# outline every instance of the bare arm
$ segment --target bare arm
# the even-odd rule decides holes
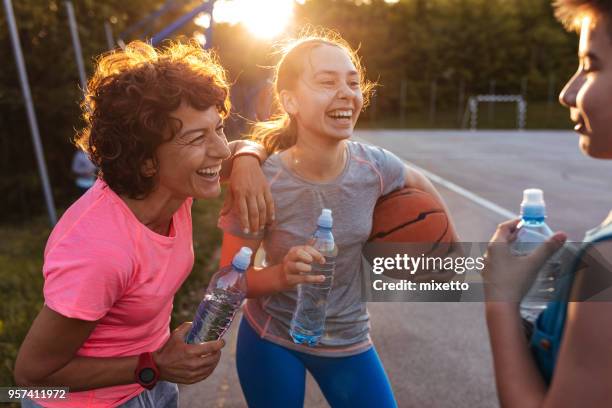
[[[274,268],[270,268],[256,269],[252,267],[247,270],[247,297],[252,298],[275,292],[280,274],[278,267]],[[248,247],[256,254],[260,246],[262,239],[257,239],[247,240],[224,232],[221,252],[220,267],[230,265],[235,254],[244,246]]]
[[[228,159],[223,161],[220,176],[222,182],[229,181],[234,163],[236,162],[238,158],[249,158],[256,162],[258,166],[266,160],[268,156],[265,150],[262,146],[255,142],[247,140],[235,140],[228,143],[231,155]],[[236,155],[240,155],[237,158]]]
[[[314,261],[325,262],[324,257],[310,246],[297,246],[290,249],[282,264],[261,268],[250,267],[247,271],[247,297],[252,298],[263,296],[290,289],[301,283],[308,282],[315,283],[323,281],[325,277],[321,275],[309,275],[303,274],[311,271],[310,264]],[[251,248],[255,254],[261,243],[261,239],[248,240],[226,233],[224,233],[220,265],[225,266],[230,264],[234,255],[244,246]]]
[[[242,228],[255,233],[274,220],[274,203],[267,180],[261,168],[261,164],[267,159],[267,154],[262,146],[255,142],[244,140],[238,140],[228,143],[231,153],[231,157],[222,163],[221,177],[222,181],[229,181],[229,190],[224,205],[223,211],[227,212],[234,206],[238,209]]]
[[[78,391],[134,383],[134,374],[137,364],[138,356],[111,358],[102,358],[80,357],[75,354],[95,328],[97,322],[68,318],[44,306],[32,325],[19,351],[14,372],[16,384],[26,386],[67,386],[72,391]],[[165,345],[153,354],[154,359],[160,370],[161,379],[183,383],[190,383],[200,381],[212,373],[220,357],[220,349],[224,346],[222,341],[206,343],[199,345],[186,345],[183,339],[191,324],[184,324],[176,330]]]
[[[132,381],[126,374],[130,369],[134,370],[136,366],[136,360],[132,358],[118,359],[108,364],[104,371],[95,369],[78,373],[73,371],[80,368],[83,359],[75,356],[77,351],[95,328],[97,322],[66,318],[45,306],[34,321],[20,349],[16,362],[14,375],[17,384],[32,386],[43,385],[56,386],[67,386],[74,390],[89,389],[88,382],[93,380],[93,388],[108,385],[126,384]],[[63,341],[56,341],[59,337]],[[98,376],[92,379],[91,375]]]
[[[519,312],[518,303],[504,303],[503,302],[486,304],[486,315],[494,363],[498,396],[502,407],[519,407],[524,408],[541,407],[546,391],[546,386],[540,374],[530,353]]]
[[[570,302],[563,339],[551,385],[547,388],[533,359],[526,340],[520,320],[518,302],[499,302],[487,301],[487,318],[494,360],[497,387],[501,406],[510,408],[527,407],[561,408],[578,406],[607,407],[612,397],[612,391],[608,379],[612,377],[612,302],[606,301]],[[612,261],[612,243],[597,244],[598,252],[593,258],[597,260],[589,264],[577,272],[573,291],[578,294],[593,288],[593,279],[600,279],[602,275],[609,277],[611,271],[609,266]],[[526,264],[522,268],[508,267],[498,271],[514,277],[497,279],[497,283],[507,286],[512,280],[521,280],[519,275],[530,267]],[[536,257],[550,252],[543,246]],[[507,258],[499,260],[507,264]],[[523,259],[513,263],[524,263]],[[612,299],[608,292],[606,299]],[[547,258],[542,256],[540,261]]]
[[[495,365],[496,380],[501,406],[510,408],[519,407],[573,407],[578,406],[607,407],[612,397],[612,390],[607,380],[612,377],[612,302],[571,302],[568,307],[568,316],[563,340],[551,387],[547,389],[529,350],[518,312],[518,305],[513,306],[503,303],[487,306],[487,317]],[[589,270],[582,270],[580,274],[588,274]]]

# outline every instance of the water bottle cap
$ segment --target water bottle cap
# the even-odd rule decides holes
[[[521,204],[521,216],[524,218],[544,218],[546,215],[546,207],[545,202],[543,196],[543,191],[540,189],[533,188],[529,189],[525,189],[523,192],[523,200]]]
[[[523,199],[522,206],[527,204],[532,205],[545,205],[543,197],[543,192],[541,189],[533,188],[523,190]]]
[[[333,224],[332,211],[331,209],[323,209],[318,219],[317,225],[321,227],[328,228],[332,228]]]
[[[249,247],[242,247],[238,253],[234,257],[232,263],[233,267],[240,271],[245,271],[249,266],[251,261],[252,251]]]

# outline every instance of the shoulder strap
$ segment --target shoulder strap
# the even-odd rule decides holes
[[[556,300],[550,303],[545,310],[538,318],[535,323],[533,333],[530,341],[530,345],[535,359],[542,374],[548,383],[550,382],[556,363],[563,336],[564,327],[566,320],[568,302],[575,275],[576,269],[585,251],[591,246],[596,243],[612,239],[612,225],[608,225],[595,233],[590,237],[588,242],[583,243],[577,251],[573,258],[569,273],[561,274],[559,285],[559,293]]]

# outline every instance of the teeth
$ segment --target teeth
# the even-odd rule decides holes
[[[196,172],[201,175],[208,176],[213,176],[217,175],[220,171],[221,170],[221,166],[215,166],[213,167],[209,167],[197,170]]]
[[[352,110],[335,110],[329,113],[329,115],[330,117],[335,118],[346,118],[350,119],[352,116]]]

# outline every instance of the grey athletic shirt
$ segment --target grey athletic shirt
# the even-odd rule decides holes
[[[296,305],[297,289],[248,300],[244,308],[244,314],[250,324],[262,338],[288,348],[315,355],[335,357],[354,355],[362,352],[371,347],[369,332],[369,317],[365,303],[361,301],[361,282],[363,270],[361,250],[371,231],[373,210],[378,197],[404,186],[405,167],[398,157],[384,149],[356,142],[348,142],[348,160],[341,174],[332,182],[318,183],[305,180],[284,165],[279,154],[271,155],[263,165],[263,171],[269,181],[276,208],[276,222],[264,230],[262,244],[266,254],[265,265],[280,264],[291,247],[306,244],[316,228],[316,222],[323,208],[332,208],[333,222],[333,232],[338,249],[338,254],[322,339],[316,347],[294,344],[289,334],[290,323]],[[224,231],[237,237],[253,239],[253,235],[243,234],[237,213],[233,211],[220,217],[218,225]]]

